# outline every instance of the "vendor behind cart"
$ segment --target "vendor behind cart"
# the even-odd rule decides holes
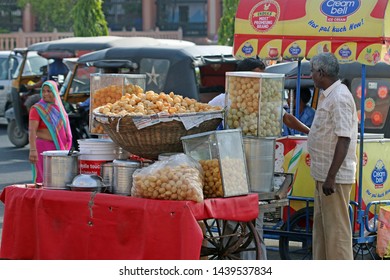
[[[300,98],[299,113],[298,120],[308,127],[310,128],[312,124],[314,118],[315,112],[315,110],[310,106],[308,104],[312,96],[311,91],[309,88],[301,88],[300,91]],[[287,126],[286,124],[283,124],[283,136],[300,134],[303,135],[306,134],[288,127]],[[288,97],[287,102],[289,104],[295,104],[296,92],[294,91],[292,98]],[[284,110],[289,113],[294,110],[295,110],[295,105],[291,111],[289,107]]]

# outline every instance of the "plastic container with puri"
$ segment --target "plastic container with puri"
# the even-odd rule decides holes
[[[220,130],[185,136],[181,138],[184,150],[186,154],[199,161],[202,166],[204,173],[204,186],[203,193],[205,198],[216,197],[229,197],[249,194],[249,183],[243,143],[242,134],[240,129],[231,129],[229,130]]]
[[[225,107],[227,107],[225,121],[225,128],[232,129],[242,128],[243,136],[264,137],[277,137],[281,136],[282,128],[284,80],[284,74],[251,72],[226,72],[226,88]]]
[[[114,104],[116,101],[120,100],[122,96],[126,95],[126,93],[137,93],[144,92],[146,84],[146,74],[105,74],[97,73],[90,75],[91,94],[90,111],[91,112],[95,109],[108,103]],[[90,116],[89,129],[91,134],[105,134],[104,130],[102,125],[97,122],[93,119],[93,114],[91,113]]]

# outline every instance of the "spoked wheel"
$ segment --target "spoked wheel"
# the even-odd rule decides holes
[[[279,252],[281,259],[289,260],[290,259],[312,259],[312,236],[313,214],[314,210],[312,206],[308,208],[304,208],[299,210],[291,216],[289,228],[287,222],[282,226],[281,230],[288,231],[285,235],[280,235],[279,246]]]
[[[253,222],[240,222],[212,219],[203,220],[204,224],[203,226],[204,238],[203,244],[201,250],[201,258],[206,258],[214,260],[216,259],[223,260],[236,260],[245,258],[245,255],[249,255],[253,256],[253,259],[261,259],[260,238]]]
[[[357,243],[353,244],[353,248],[354,258],[356,260],[373,260],[380,259],[378,255],[376,253],[376,237],[373,242],[361,243]]]

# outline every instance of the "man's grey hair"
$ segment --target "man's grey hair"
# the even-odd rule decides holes
[[[321,71],[330,77],[338,77],[339,71],[339,64],[337,59],[334,54],[328,52],[324,52],[317,55],[313,57],[310,61],[312,70],[317,71]]]

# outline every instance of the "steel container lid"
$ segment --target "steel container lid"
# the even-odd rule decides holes
[[[136,168],[141,167],[141,163],[139,161],[125,160],[114,160],[113,163],[114,167],[125,167]]]
[[[106,162],[100,165],[103,167],[105,167],[110,168],[114,166],[113,162]]]
[[[56,156],[63,157],[72,156],[76,156],[79,154],[76,152],[72,152],[69,156],[69,151],[67,150],[53,150],[51,151],[46,151],[42,152],[42,155],[45,156]]]

